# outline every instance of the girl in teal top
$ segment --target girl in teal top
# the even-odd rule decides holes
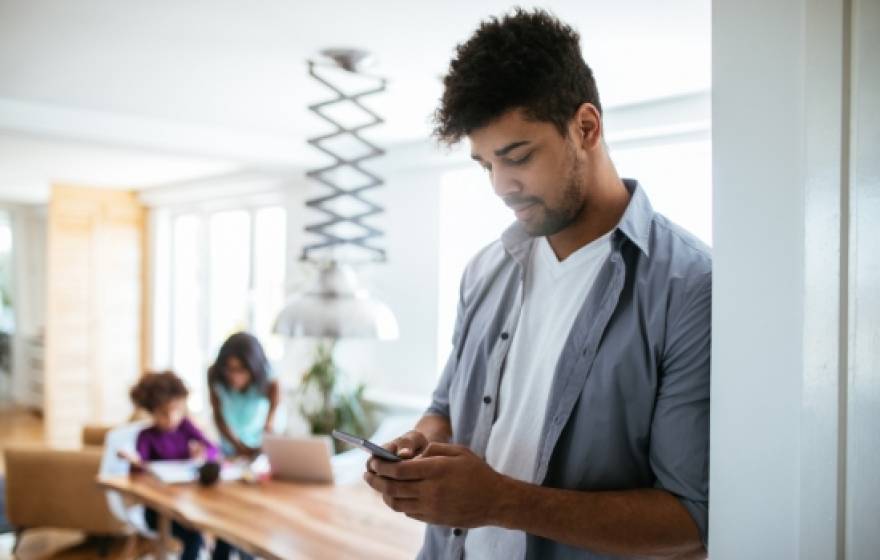
[[[279,387],[262,347],[255,336],[242,332],[233,335],[224,342],[213,365],[208,369],[208,383],[214,419],[221,437],[221,447],[225,455],[253,457],[259,454],[264,433],[273,431],[279,398]]]

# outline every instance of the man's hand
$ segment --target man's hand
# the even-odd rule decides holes
[[[403,459],[410,459],[422,453],[429,444],[425,435],[418,431],[412,430],[390,442],[382,446]]]
[[[386,504],[393,509],[423,522],[453,527],[469,528],[493,524],[506,479],[464,446],[451,444],[429,443],[420,454],[412,459],[399,462],[391,462],[373,458],[368,463],[368,471],[364,476],[368,484],[381,493]]]

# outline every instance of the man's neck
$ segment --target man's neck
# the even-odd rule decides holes
[[[563,230],[548,237],[548,241],[560,262],[582,247],[604,235],[618,224],[630,200],[630,193],[616,172],[612,172],[600,182],[581,212],[573,223]]]

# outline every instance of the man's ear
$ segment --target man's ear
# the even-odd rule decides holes
[[[597,108],[591,103],[586,103],[580,104],[572,120],[570,128],[577,147],[588,152],[600,144],[602,140],[602,121],[601,116]]]

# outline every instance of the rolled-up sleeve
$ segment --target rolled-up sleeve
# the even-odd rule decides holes
[[[652,425],[650,449],[650,463],[656,478],[656,487],[666,490],[677,497],[693,518],[704,545],[708,546],[709,468],[709,408],[710,384],[711,298],[711,271],[699,276],[677,305],[678,309],[670,309],[670,323],[667,330],[665,348],[661,361],[657,398]]]
[[[449,399],[449,393],[452,377],[454,374],[456,359],[454,349],[450,354],[438,383],[432,395],[432,401],[425,413],[427,415],[436,415],[450,418]]]

